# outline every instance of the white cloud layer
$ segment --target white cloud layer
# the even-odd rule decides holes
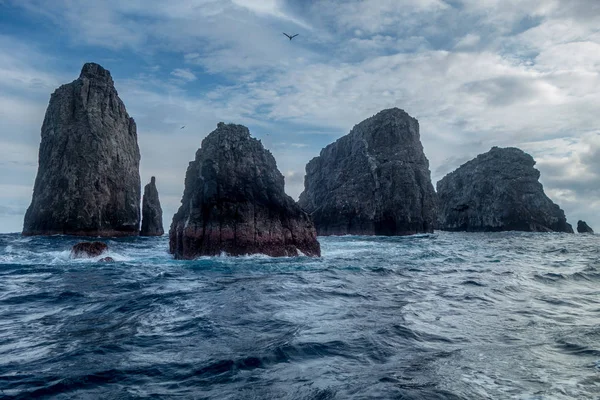
[[[353,125],[387,107],[401,107],[420,120],[421,135],[435,181],[464,162],[494,145],[521,147],[536,157],[547,194],[564,208],[571,223],[584,218],[593,226],[600,226],[600,133],[598,111],[600,104],[600,4],[595,0],[408,0],[317,0],[308,2],[243,0],[184,0],[171,4],[156,0],[118,2],[20,0],[7,3],[23,10],[30,16],[54,24],[69,40],[64,52],[90,48],[107,60],[107,67],[121,63],[126,53],[142,64],[124,76],[115,76],[117,88],[138,125],[144,183],[155,174],[164,207],[167,226],[182,193],[185,169],[204,136],[220,121],[243,123],[272,150],[286,179],[286,190],[295,197],[302,191],[304,165],[326,144],[349,131]],[[50,92],[61,83],[69,82],[80,65],[60,69],[55,59],[61,56],[44,53],[42,44],[12,36],[0,36],[0,116],[4,129],[0,138],[6,150],[18,145],[28,167],[18,171],[22,184],[32,185],[41,122]],[[28,205],[21,195],[12,200],[0,199],[0,218]],[[301,34],[291,42],[281,34],[284,30]]]
[[[196,80],[197,78],[194,74],[190,69],[185,69],[177,68],[171,72],[171,75],[178,78],[182,79],[183,81],[190,82]]]

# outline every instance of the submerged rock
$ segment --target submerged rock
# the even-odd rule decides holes
[[[100,258],[99,262],[114,262],[115,260],[111,257],[105,257],[101,259]]]
[[[52,94],[41,131],[41,143],[39,151],[39,165],[31,203],[25,215],[23,235],[43,235],[62,234],[92,236],[125,236],[138,234],[140,215],[140,188],[139,165],[140,157],[135,122],[128,114],[115,88],[109,71],[94,63],[87,63],[83,67],[79,78],[71,83],[61,86]]]
[[[489,151],[464,164],[437,183],[440,229],[451,231],[506,231],[563,232],[574,233],[571,225],[567,223],[564,211],[547,197],[539,180],[540,172],[534,168],[535,162],[530,155],[517,148],[502,148],[494,147]]]
[[[313,218],[319,235],[402,235],[432,232],[436,216],[435,194],[430,175],[429,164],[420,141],[418,121],[402,110],[394,108],[385,110],[355,126],[350,133],[324,148],[318,157],[311,160],[306,167],[305,190],[300,196],[299,203]]]
[[[162,220],[162,209],[160,204],[158,190],[157,192],[155,177],[151,177],[151,181],[145,186],[142,204],[142,222],[140,234],[142,236],[162,236],[164,232]]]
[[[577,226],[577,232],[580,233],[594,233],[593,229],[590,226],[589,227],[585,221],[579,220]]]
[[[95,257],[99,256],[103,253],[108,250],[108,246],[102,242],[96,241],[94,242],[81,242],[73,246],[71,252],[71,257],[76,258],[84,258]]]
[[[233,255],[260,253],[272,256],[295,256],[301,253],[311,256],[320,256],[320,248],[312,220],[284,191],[284,178],[277,168],[274,157],[259,141],[250,137],[249,129],[240,125],[219,123],[217,129],[208,135],[202,142],[201,148],[196,152],[195,160],[189,163],[185,180],[185,188],[181,206],[173,218],[169,234],[170,251],[177,259],[190,259],[206,255],[218,255],[223,252]]]

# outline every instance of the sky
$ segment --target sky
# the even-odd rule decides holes
[[[60,85],[76,80],[84,62],[96,62],[110,70],[120,96],[137,124],[143,186],[156,175],[166,230],[180,203],[186,169],[204,137],[221,122],[244,124],[274,155],[286,181],[286,192],[296,199],[302,190],[305,164],[325,146],[346,134],[356,124],[385,108],[399,107],[419,120],[421,139],[430,164],[433,184],[466,161],[494,146],[522,148],[536,159],[546,194],[564,209],[571,224],[581,218],[600,231],[600,0],[179,0],[171,3],[160,0],[0,0],[0,232],[20,232],[35,180],[41,126],[51,93]],[[290,41],[281,32],[300,35]]]

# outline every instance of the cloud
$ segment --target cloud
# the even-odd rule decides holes
[[[338,30],[351,31],[359,30],[368,34],[378,34],[391,31],[405,31],[421,23],[421,19],[416,16],[426,14],[430,17],[432,13],[438,13],[450,7],[446,2],[439,0],[378,0],[376,6],[372,1],[364,0],[322,0],[313,3],[312,11],[333,23]]]
[[[10,90],[13,94],[17,93],[23,98],[41,94],[45,97],[48,97],[48,92],[54,89],[60,81],[56,75],[39,67],[38,65],[52,62],[52,57],[45,54],[35,47],[27,44],[20,40],[10,36],[4,35],[0,35],[0,47],[3,51],[0,54],[0,86],[5,94]]]
[[[286,192],[288,194],[292,197],[297,200],[304,189],[304,176],[305,174],[303,170],[296,171],[290,170],[284,174],[285,178],[285,182]]]
[[[273,152],[286,179],[286,190],[295,197],[301,192],[304,166],[326,144],[349,131],[353,125],[385,108],[398,106],[419,119],[422,139],[435,181],[460,164],[495,145],[523,147],[536,157],[546,191],[572,214],[593,221],[600,207],[594,199],[597,183],[596,145],[597,111],[600,107],[600,34],[597,27],[598,2],[586,0],[438,0],[324,1],[183,0],[171,5],[157,0],[121,2],[107,0],[100,5],[87,2],[24,0],[8,4],[24,9],[42,30],[49,23],[63,32],[67,41],[58,54],[45,54],[36,38],[24,39],[0,35],[0,114],[3,143],[20,143],[37,150],[39,131],[49,93],[58,85],[75,79],[81,62],[92,54],[108,59],[119,93],[138,125],[143,181],[156,174],[167,221],[180,201],[186,165],[204,137],[221,121],[243,123]],[[301,35],[290,43],[280,32],[292,29]],[[35,151],[28,151],[29,162],[35,162]],[[31,172],[21,171],[24,181],[31,178]]]
[[[232,0],[234,4],[252,11],[260,15],[266,15],[286,21],[288,21],[305,29],[313,29],[310,25],[303,21],[295,17],[284,12],[281,6],[282,2],[275,0]]]
[[[18,207],[14,207],[0,205],[0,216],[22,216],[26,210]]]
[[[171,73],[171,75],[181,79],[184,81],[189,82],[196,80],[197,78],[191,70],[187,69],[178,69],[180,68],[173,70]]]
[[[284,38],[280,31],[291,22],[305,30],[312,29],[309,25],[285,12],[281,2],[270,0],[263,1],[241,0],[183,0],[171,5],[158,0],[122,2],[110,0],[101,3],[79,2],[75,3],[68,0],[57,0],[51,4],[42,0],[24,0],[13,4],[46,17],[62,30],[66,31],[74,45],[91,45],[116,51],[126,49],[147,56],[157,52],[178,52],[199,55],[194,60],[185,60],[204,67],[211,73],[239,72],[243,70],[257,69],[286,68],[311,55],[297,40],[292,47]]]
[[[478,34],[469,33],[461,38],[458,42],[455,47],[457,49],[464,49],[471,48],[475,46],[480,42],[481,38]]]
[[[600,207],[600,131],[584,133],[579,138],[563,138],[529,143],[525,143],[521,146],[533,155],[537,162],[537,167],[541,172],[541,180],[544,184],[547,194],[565,210],[570,221],[575,224],[578,219],[586,220],[597,226],[600,224],[597,212]]]

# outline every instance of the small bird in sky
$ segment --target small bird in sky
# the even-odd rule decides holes
[[[185,125],[180,128],[180,129],[184,129],[186,126]]]
[[[289,38],[290,41],[295,37],[299,35],[300,34],[295,34],[291,36],[284,32],[283,33],[284,35]]]

